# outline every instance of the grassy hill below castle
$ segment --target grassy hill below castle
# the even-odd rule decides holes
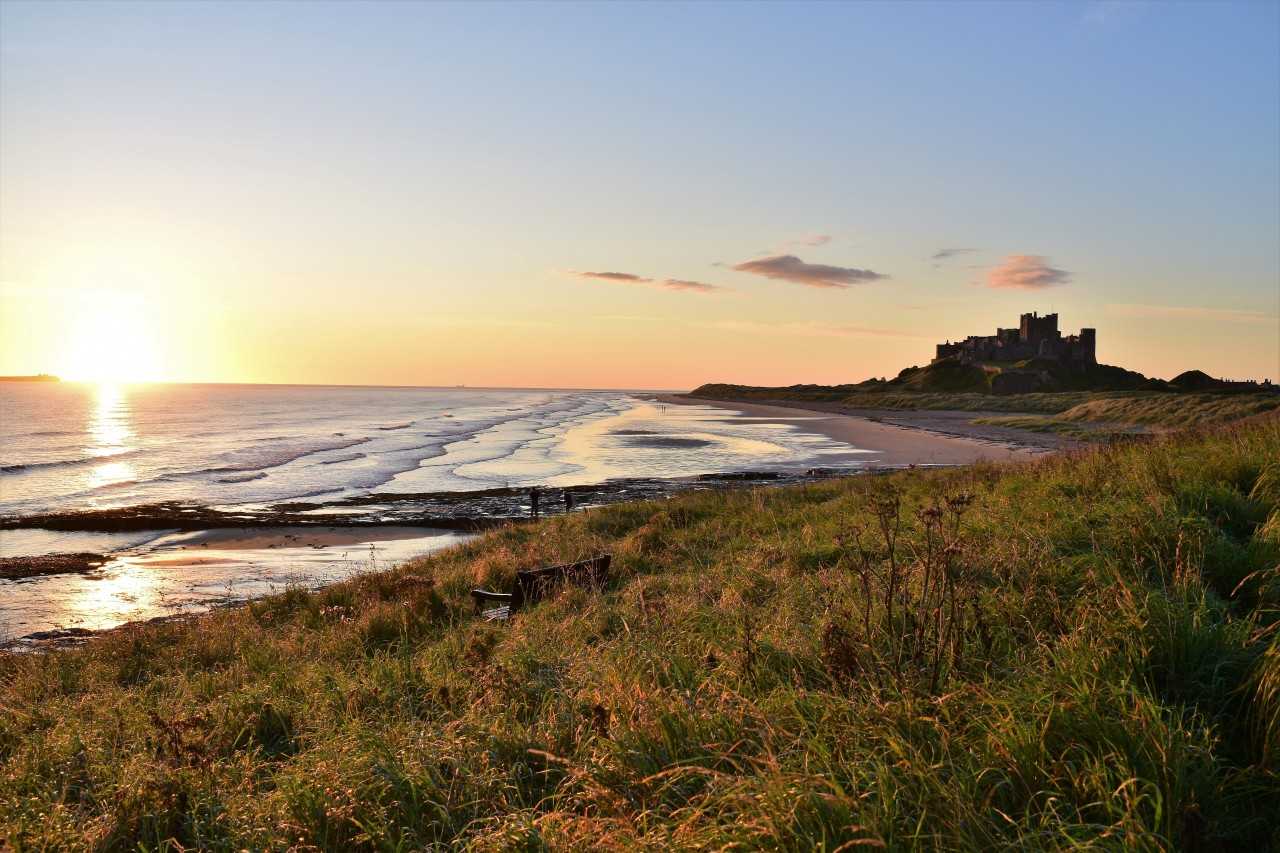
[[[316,592],[296,590],[186,622],[129,627],[74,650],[0,658],[0,835],[13,850],[254,849],[335,850],[472,849],[850,849],[850,845],[943,849],[1276,849],[1280,792],[1280,423],[1274,414],[1234,425],[1056,456],[1019,467],[982,466],[841,479],[803,487],[684,495],[665,502],[626,504],[500,529],[463,547]],[[474,619],[467,589],[510,585],[516,569],[576,559],[611,551],[616,573],[601,590],[569,589],[500,626]]]
[[[1280,393],[1273,387],[1220,382],[1194,370],[1166,382],[1106,364],[1066,369],[1054,361],[1031,361],[1000,365],[967,363],[950,357],[923,367],[906,368],[894,379],[871,379],[860,383],[831,386],[809,385],[762,387],[714,383],[696,388],[689,396],[711,400],[802,404],[806,402],[852,410],[937,410],[1016,413],[1041,417],[982,418],[977,423],[1096,437],[1107,434],[1081,428],[1085,424],[1170,428],[1225,422],[1280,409]],[[1010,393],[997,393],[998,376],[1012,372],[1047,376],[1040,385],[1051,390]]]

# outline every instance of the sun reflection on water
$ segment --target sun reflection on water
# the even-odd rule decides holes
[[[131,427],[131,410],[126,392],[119,384],[103,382],[94,387],[95,398],[87,427],[88,436],[91,446],[85,448],[87,454],[94,457],[115,457],[131,449],[128,442],[133,435]],[[90,475],[92,485],[96,487],[131,480],[136,475],[133,467],[125,461],[110,461],[95,467]]]
[[[112,627],[126,621],[154,616],[161,613],[163,604],[154,575],[144,566],[138,565],[127,559],[120,559],[113,562],[92,576],[86,576],[79,594],[69,597],[62,615],[65,624],[95,630]]]

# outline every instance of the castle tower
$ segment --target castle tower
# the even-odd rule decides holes
[[[1038,346],[1040,341],[1046,339],[1055,339],[1059,338],[1058,323],[1058,317],[1056,313],[1041,317],[1035,312],[1020,315],[1020,342]]]
[[[1082,328],[1079,337],[1079,345],[1082,351],[1082,359],[1089,364],[1096,364],[1096,328]]]

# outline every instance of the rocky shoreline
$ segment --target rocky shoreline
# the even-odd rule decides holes
[[[0,580],[12,580],[54,574],[87,573],[99,568],[109,560],[105,555],[85,552],[7,557],[0,557]]]

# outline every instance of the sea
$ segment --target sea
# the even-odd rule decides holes
[[[64,382],[0,383],[0,517],[17,520],[40,514],[122,509],[171,501],[230,510],[301,500],[323,504],[369,494],[467,492],[504,487],[573,486],[630,478],[675,478],[743,471],[784,471],[816,466],[858,467],[867,453],[807,428],[808,417],[758,418],[720,407],[666,404],[650,394],[622,391],[193,384],[88,384]],[[0,642],[51,629],[99,630],[132,620],[185,612],[299,583],[314,585],[456,544],[466,536],[455,531],[416,530],[393,538],[370,535],[367,541],[305,541],[283,547],[199,541],[179,531],[65,532],[25,526],[0,530],[0,557],[87,551],[111,556],[106,566],[87,574],[0,580]]]

